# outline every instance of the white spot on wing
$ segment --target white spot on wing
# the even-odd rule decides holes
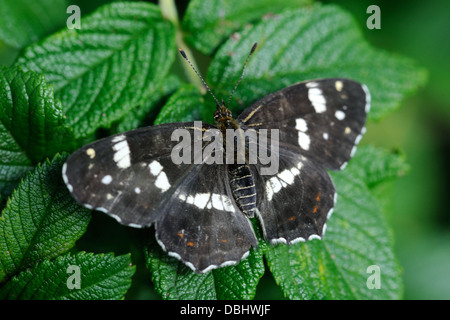
[[[103,177],[101,181],[102,183],[107,185],[111,183],[112,181],[112,177],[109,175],[107,175]]]
[[[308,237],[308,241],[315,239],[321,240],[321,237],[320,236],[316,234],[313,234]]]
[[[124,140],[127,138],[123,135],[117,135],[119,136],[114,136],[116,137],[112,138],[111,142],[112,140],[112,143],[116,143]]]
[[[301,118],[297,118],[299,119],[296,119],[296,126],[295,128],[300,131],[305,132],[307,131],[307,124],[305,120]]]
[[[285,238],[279,237],[281,238],[272,239],[270,240],[271,244],[275,245],[278,244],[282,243],[283,244],[287,244],[287,240]]]
[[[134,190],[136,194],[140,194],[141,193],[141,189],[138,187],[137,186]]]
[[[111,141],[114,143],[112,147],[115,152],[113,158],[119,168],[129,168],[131,164],[130,155],[130,151],[129,146],[124,135],[114,137]]]
[[[268,200],[272,200],[274,194],[280,191],[282,187],[277,177],[272,177],[268,180],[267,180],[265,188]]]
[[[345,119],[345,113],[343,111],[339,110],[338,109],[335,113],[335,117],[339,120],[341,120]]]
[[[224,211],[234,212],[235,210],[230,199],[225,195],[218,194],[214,193],[198,193],[197,195],[185,197],[187,196],[181,193],[178,197],[179,199],[189,204],[194,205],[201,209],[207,208],[209,209],[213,208]]]
[[[211,195],[210,193],[198,193],[200,194],[196,194],[194,200],[194,205],[201,209],[205,208],[206,204],[209,202]]]
[[[318,83],[314,81],[309,81],[311,82],[307,82],[306,85],[307,88],[313,88],[318,87]]]
[[[302,162],[299,162],[297,167],[292,167],[294,168],[284,170],[280,173],[272,177],[266,181],[265,189],[268,200],[272,200],[274,194],[278,193],[282,188],[293,184],[296,176],[300,175],[300,170],[303,164]]]
[[[68,189],[72,194],[73,191],[73,186],[69,183],[67,173],[67,163],[64,163],[62,168],[62,172],[63,180],[65,183]]]
[[[128,225],[129,227],[138,228],[142,228],[145,226],[133,223],[129,223]]]
[[[122,222],[122,220],[118,215],[112,214],[110,213],[109,215],[115,219],[120,223]],[[96,208],[97,210],[101,211],[103,210],[99,210],[104,208]]]
[[[291,172],[294,176],[300,175],[300,170],[298,168],[294,167],[290,170]]]
[[[92,148],[88,148],[86,151],[86,153],[89,157],[91,159],[95,158],[96,154],[95,150]]]
[[[155,186],[164,192],[166,192],[171,186],[166,174],[162,170],[164,169],[158,161],[154,160],[148,165],[150,172],[152,175],[157,177],[155,181]]]
[[[155,160],[149,165],[149,166],[151,174],[155,176],[156,176],[161,172],[163,168],[159,162]]]
[[[362,136],[361,134],[357,136],[355,140],[355,144],[359,144],[360,140],[361,142]]]
[[[330,139],[329,138],[329,137],[328,133],[324,132],[326,133],[323,133],[323,138],[326,140]]]
[[[351,151],[350,156],[353,157],[355,153],[357,148],[355,147],[357,146],[353,146],[352,150]]]
[[[314,87],[313,87],[308,90],[308,98],[312,104],[314,108],[317,113],[322,113],[326,111],[326,102],[325,98],[321,89]]]
[[[289,185],[293,183],[295,178],[294,174],[289,170],[285,169],[287,170],[285,170],[278,174],[278,177]]]
[[[212,194],[211,198],[211,202],[213,207],[219,210],[224,210],[224,207],[222,201],[222,196],[218,194]]]
[[[303,237],[299,237],[295,239],[294,238],[291,242],[290,240],[290,244],[295,244],[300,242],[304,242],[306,241]]]
[[[310,144],[310,138],[306,133],[299,131],[298,134],[298,143],[301,148],[305,150],[309,150]]]
[[[97,207],[96,209],[95,207],[95,210],[103,212],[109,214],[109,211],[105,208],[101,207]],[[118,218],[115,219],[118,220],[120,223],[121,221],[121,219],[120,218],[116,219]]]
[[[362,88],[365,93],[366,97],[366,101],[365,110],[367,114],[370,110],[371,104],[371,97],[370,92],[368,88],[365,84],[362,84]]]
[[[230,198],[224,195],[221,195],[222,203],[224,207],[224,210],[230,212],[234,212],[235,210],[235,209],[232,204],[232,202]]]
[[[335,82],[335,87],[338,92],[342,91],[343,86],[343,82],[338,80],[338,81]]]
[[[158,176],[155,182],[155,186],[162,190],[164,192],[166,192],[171,186],[168,180],[167,175],[163,172],[161,172]]]

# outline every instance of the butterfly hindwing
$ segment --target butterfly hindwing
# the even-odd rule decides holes
[[[326,222],[332,212],[337,196],[334,185],[327,171],[322,167],[309,159],[294,152],[283,149],[280,152],[279,172],[273,175],[258,175],[259,184],[264,187],[263,196],[259,204],[257,214],[261,222],[265,238],[272,243],[286,243],[290,244],[313,239],[321,239],[325,230]]]
[[[356,147],[365,131],[365,124],[367,113],[370,108],[370,95],[366,86],[352,80],[337,78],[302,82],[283,89],[267,96],[256,102],[242,113],[238,118],[243,128],[266,129],[279,129],[280,134],[279,139],[281,145],[285,144],[297,148],[299,153],[321,164],[328,169],[337,170],[342,169],[353,155]]]
[[[174,192],[171,197],[162,202],[159,207],[162,213],[156,223],[156,233],[158,241],[169,254],[180,259],[197,272],[204,272],[218,267],[235,264],[248,254],[251,246],[257,247],[257,240],[250,222],[246,215],[239,210],[233,198],[229,184],[225,165],[195,165]]]

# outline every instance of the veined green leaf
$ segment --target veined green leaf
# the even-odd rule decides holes
[[[2,213],[0,220],[0,264],[4,275],[10,276],[43,260],[53,258],[70,249],[78,238],[84,233],[90,220],[90,211],[78,205],[70,196],[62,180],[61,171],[64,158],[58,155],[51,162],[47,161],[37,166],[34,171],[28,174],[13,193]]]
[[[131,284],[131,279],[136,269],[131,264],[130,254],[116,257],[112,254],[92,254],[81,252],[74,255],[70,254],[60,256],[53,260],[46,260],[28,269],[21,272],[6,283],[0,290],[0,299],[41,300],[92,300],[123,299]]]
[[[81,29],[65,29],[41,41],[26,48],[16,62],[26,70],[33,70],[44,74],[48,82],[54,85],[56,97],[61,100],[68,123],[73,129],[77,138],[89,136],[100,127],[109,127],[111,123],[122,118],[132,109],[141,104],[153,93],[167,73],[174,59],[175,40],[174,29],[170,23],[162,18],[160,11],[155,5],[141,2],[115,2],[104,6],[87,16],[83,17]]]
[[[371,179],[364,175],[364,181],[356,173],[366,164],[361,159],[374,153],[372,148],[360,148],[361,157],[352,160],[346,170],[332,174],[338,193],[338,198],[335,211],[327,223],[327,230],[323,240],[316,240],[306,243],[300,243],[292,246],[280,245],[270,248],[266,252],[267,261],[276,281],[281,287],[286,296],[292,299],[399,299],[402,294],[402,289],[400,269],[393,252],[393,239],[382,212],[382,207],[368,189]],[[398,166],[399,160],[388,155],[382,157],[379,153],[378,158],[372,158],[372,162],[389,163],[388,167]],[[380,289],[373,288],[371,276],[379,276]],[[374,275],[375,270],[380,273]]]
[[[154,125],[158,124],[174,122],[179,122],[201,120],[201,113],[203,109],[205,109],[203,96],[195,86],[191,85],[184,85],[179,88],[168,100],[164,107],[161,110],[156,119]]]
[[[0,39],[9,45],[17,48],[21,48],[33,42],[37,41],[46,35],[60,27],[63,26],[68,16],[66,12],[68,4],[68,0],[0,0],[0,6],[2,14],[0,21]]]
[[[73,148],[73,132],[64,124],[65,120],[62,111],[61,103],[54,98],[53,87],[46,83],[44,76],[31,71],[25,72],[17,67],[1,67],[0,72],[0,131],[5,135],[4,148],[4,157],[7,158],[7,151],[13,151],[17,156],[20,151],[20,164],[26,164],[23,154],[35,164],[47,157],[52,157],[56,152],[69,151]]]
[[[29,171],[33,169],[32,163],[14,139],[11,134],[4,126],[0,124],[0,193],[6,196],[10,194],[23,176]]]
[[[157,88],[154,93],[149,96],[147,100],[140,105],[133,109],[122,118],[114,128],[113,132],[118,133],[127,131],[135,129],[142,126],[148,119],[149,116],[156,114],[157,110],[156,107],[161,104],[162,104],[164,99],[175,91],[181,84],[181,82],[176,76],[170,75],[160,83],[160,87]]]
[[[182,22],[183,31],[186,31],[185,37],[187,42],[198,50],[205,54],[211,54],[215,48],[235,31],[239,30],[247,23],[257,21],[266,15],[268,16],[275,15],[288,7],[295,8],[312,2],[308,0],[291,0],[279,1],[265,0],[253,1],[231,0],[208,1],[196,0],[191,0],[189,4]],[[239,41],[238,37],[235,41]]]
[[[370,90],[372,98],[372,107],[369,119],[379,119],[384,115],[398,107],[403,98],[425,82],[426,72],[408,59],[373,48],[364,40],[357,24],[347,12],[334,5],[315,5],[310,7],[296,10],[287,10],[280,14],[266,19],[257,24],[242,31],[240,41],[228,40],[218,51],[209,68],[208,78],[216,95],[227,96],[232,89],[253,43],[258,41],[259,45],[252,57],[243,80],[234,97],[241,104],[241,109],[257,99],[277,90],[300,81],[321,78],[346,77],[366,84]]]
[[[357,153],[352,161],[357,162],[359,165],[350,166],[348,169],[350,174],[355,176],[366,183],[368,187],[372,187],[378,184],[404,175],[409,169],[409,165],[405,162],[404,155],[390,152],[370,146],[359,147]]]

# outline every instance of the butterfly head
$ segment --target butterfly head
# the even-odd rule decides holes
[[[235,121],[232,116],[232,112],[226,107],[224,102],[223,99],[221,105],[217,105],[217,108],[214,114],[214,118],[216,126],[220,129],[223,130],[221,129],[235,128]]]

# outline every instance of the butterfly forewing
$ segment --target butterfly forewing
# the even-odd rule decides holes
[[[334,78],[336,79],[324,79],[302,82],[283,89],[267,96],[258,101],[244,111],[238,118],[244,128],[264,129],[280,129],[280,145],[288,144],[297,148],[299,153],[321,164],[328,169],[337,170],[342,169],[353,155],[360,140],[365,131],[365,124],[367,113],[370,108],[370,95],[366,86],[348,79]]]
[[[63,167],[63,177],[73,197],[80,203],[88,208],[103,211],[118,220],[122,224],[137,227],[149,226],[154,222],[159,214],[155,207],[162,199],[172,193],[176,186],[183,181],[183,177],[189,169],[192,164],[175,164],[171,157],[172,150],[178,144],[178,140],[172,141],[172,133],[177,129],[186,129],[193,135],[194,123],[176,123],[142,128],[103,139],[83,147],[70,156]],[[203,128],[213,127],[204,123]]]

